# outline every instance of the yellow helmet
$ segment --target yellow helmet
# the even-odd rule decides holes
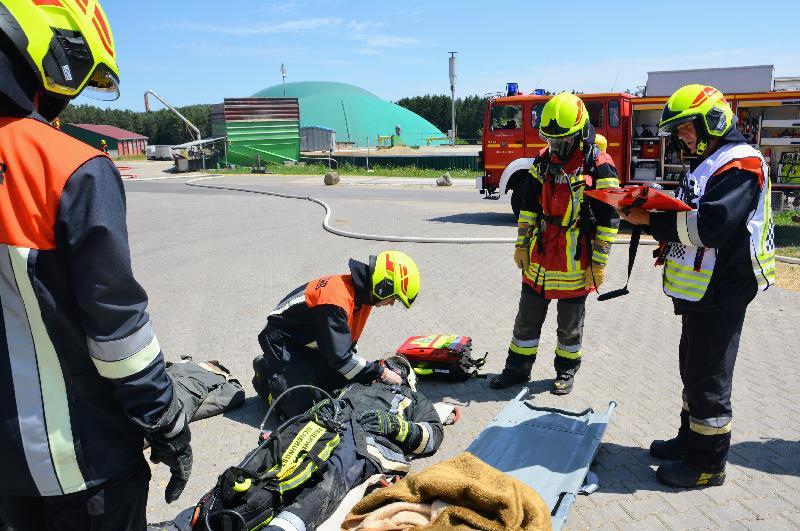
[[[606,138],[602,135],[596,132],[595,137],[595,145],[601,150],[599,151],[606,152],[607,150],[608,142]]]
[[[566,92],[562,92],[551,98],[544,106],[541,113],[540,127],[539,131],[541,138],[548,142],[550,151],[562,161],[566,161],[569,157],[588,135],[589,127],[588,111],[580,98],[574,94]]]
[[[706,148],[711,137],[722,138],[735,126],[735,116],[730,106],[720,91],[713,87],[696,84],[691,84],[682,87],[672,94],[663,108],[659,125],[659,133],[672,136],[674,142],[677,137],[675,133],[679,125],[693,121],[698,138],[696,153],[701,156]]]
[[[98,0],[0,0],[0,30],[16,48],[25,59],[40,82],[46,94],[67,100],[76,97],[87,87],[105,94],[105,99],[116,99],[119,94],[118,86],[119,78],[114,41],[110,26]]]
[[[551,98],[544,106],[541,113],[540,128],[540,135],[549,139],[566,137],[582,131],[588,122],[588,112],[582,100],[574,94],[563,92]]]
[[[421,282],[421,277],[416,263],[405,253],[398,251],[385,251],[370,257],[370,269],[372,276],[372,293],[379,301],[395,296],[409,309],[419,293]]]

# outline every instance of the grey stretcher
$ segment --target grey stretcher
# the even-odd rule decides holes
[[[588,470],[599,449],[600,441],[617,403],[611,401],[605,413],[595,413],[591,408],[579,413],[556,409],[535,406],[524,398],[530,392],[526,388],[516,396],[478,436],[466,450],[485,462],[525,483],[538,492],[551,510],[553,530],[558,530],[563,526],[570,508],[579,493],[589,494],[598,488],[597,476]]]

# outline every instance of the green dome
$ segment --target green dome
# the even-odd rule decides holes
[[[306,81],[304,82],[293,82],[285,84],[286,97],[294,97],[300,99],[311,96],[323,94],[349,94],[370,96],[378,99],[378,96],[366,90],[347,83],[316,81]],[[254,97],[283,97],[284,93],[284,85],[276,85],[271,87],[264,89],[255,94]]]
[[[431,137],[444,137],[443,133],[432,124],[418,115],[404,108],[379,98],[368,91],[349,84],[332,82],[297,82],[285,84],[285,97],[296,97],[299,101],[301,127],[321,126],[336,130],[337,142],[352,142],[359,146],[365,146],[368,138],[371,146],[376,144],[378,135],[384,136],[393,135],[397,124],[401,126],[401,137],[408,146],[428,145],[427,139]],[[255,93],[253,97],[284,97],[284,85],[276,85]],[[432,141],[433,146],[446,141]]]

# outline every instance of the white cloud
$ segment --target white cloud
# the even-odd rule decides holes
[[[409,37],[385,35],[361,35],[358,34],[349,36],[353,39],[362,42],[367,46],[375,48],[397,48],[409,46],[417,46],[423,43],[421,40],[413,37]]]
[[[166,30],[181,30],[232,35],[257,35],[287,33],[297,33],[312,30],[339,28],[345,21],[341,18],[309,18],[275,23],[264,23],[223,26],[205,23],[183,22],[161,25],[160,28]]]
[[[383,51],[373,48],[359,48],[352,50],[352,52],[359,55],[372,56],[378,56],[383,54]]]

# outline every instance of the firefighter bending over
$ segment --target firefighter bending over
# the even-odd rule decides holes
[[[56,1],[0,0],[0,170],[0,259],[0,446],[4,457],[0,479],[0,518],[17,531],[96,529],[123,531],[144,529],[150,471],[142,453],[144,438],[149,440],[151,460],[169,465],[172,475],[164,495],[169,504],[179,497],[189,477],[192,461],[188,423],[165,370],[164,358],[146,310],[149,298],[132,273],[127,230],[124,189],[117,169],[106,155],[48,125],[86,88],[110,95],[119,94],[115,43],[101,6],[95,1],[60,0]]]
[[[575,94],[561,93],[548,100],[542,111],[540,135],[548,144],[535,158],[523,188],[523,200],[518,223],[518,237],[514,254],[515,263],[522,271],[522,286],[518,310],[504,370],[488,382],[492,388],[503,388],[528,381],[537,354],[541,331],[550,301],[557,298],[557,344],[554,363],[556,376],[551,392],[562,395],[571,392],[575,375],[581,363],[586,296],[602,284],[609,252],[618,229],[619,219],[613,208],[598,201],[584,196],[584,189],[601,189],[619,186],[616,170],[610,156],[596,147],[594,130],[583,102]]]
[[[680,183],[677,196],[694,209],[687,212],[650,213],[638,207],[621,216],[632,224],[649,225],[653,237],[662,243],[657,264],[663,264],[663,291],[672,298],[675,312],[683,320],[679,347],[679,367],[683,390],[683,405],[677,437],[669,440],[656,440],[651,444],[650,453],[657,458],[673,461],[657,468],[657,478],[663,483],[676,487],[688,487],[721,485],[725,478],[724,470],[730,445],[732,420],[731,397],[733,372],[747,306],[759,290],[765,290],[775,282],[775,262],[768,168],[760,152],[750,146],[736,126],[731,108],[721,93],[712,86],[687,85],[675,92],[666,103],[660,121],[660,133],[669,135],[671,147],[690,161],[690,170]]]
[[[254,360],[255,375],[252,384],[261,397],[270,402],[292,386],[303,384],[312,384],[330,392],[343,387],[350,381],[399,383],[399,377],[379,361],[369,362],[357,354],[357,343],[373,307],[390,306],[398,299],[408,309],[413,304],[420,290],[420,275],[416,264],[410,257],[400,251],[385,251],[370,257],[369,265],[352,259],[349,263],[350,274],[321,277],[299,287],[287,295],[268,316],[266,325],[258,337],[263,353]],[[312,394],[296,392],[296,398],[279,403],[280,413],[289,416],[305,411],[313,404]]]

